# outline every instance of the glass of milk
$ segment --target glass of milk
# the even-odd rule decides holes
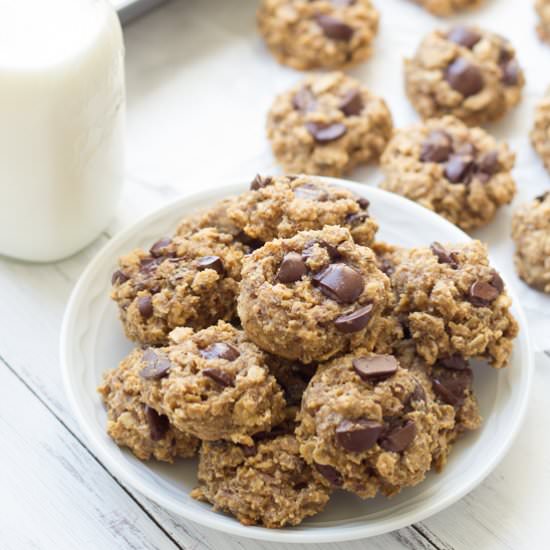
[[[0,254],[31,261],[53,261],[73,254],[99,236],[114,215],[123,180],[124,158],[124,125],[125,115],[124,50],[121,29],[117,16],[107,0],[0,0]]]

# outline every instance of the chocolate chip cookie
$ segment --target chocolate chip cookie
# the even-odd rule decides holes
[[[480,5],[483,0],[411,0],[435,15],[440,16],[447,16],[463,10],[474,8]]]
[[[379,225],[368,215],[369,201],[344,188],[326,184],[317,178],[301,175],[297,176],[262,177],[258,175],[252,182],[250,191],[241,195],[227,210],[227,214],[234,224],[241,228],[244,235],[258,246],[273,239],[293,237],[298,231],[311,230],[320,230],[326,225],[338,225],[348,229],[358,244],[369,245],[373,240]]]
[[[230,320],[234,317],[242,259],[245,252],[244,246],[227,233],[221,233],[213,228],[206,228],[185,237],[169,237],[158,240],[148,251],[138,249],[119,259],[119,268],[112,276],[112,299],[117,303],[121,320],[128,338],[136,342],[151,345],[162,345],[168,343],[168,334],[174,327],[187,326],[197,329],[205,328],[220,320]]]
[[[550,89],[543,98],[537,102],[534,117],[534,123],[530,134],[531,142],[535,150],[543,162],[547,171],[550,172]]]
[[[365,61],[371,54],[373,41],[378,31],[379,15],[371,0],[262,0],[257,13],[258,28],[268,47],[278,62],[300,70],[320,68],[339,68]]]
[[[412,58],[405,61],[405,77],[407,94],[414,107],[424,119],[450,114],[473,126],[500,118],[519,102],[525,81],[523,72],[518,63],[514,49],[508,41],[500,36],[476,27],[454,27],[447,31],[437,30],[427,35]]]
[[[119,446],[128,447],[140,460],[148,460],[154,458],[161,461],[172,462],[178,457],[192,457],[197,453],[200,442],[198,439],[173,427],[166,416],[160,414],[154,409],[145,404],[142,395],[142,381],[131,368],[131,363],[123,361],[119,367],[105,373],[102,385],[98,389],[105,404],[108,413],[107,432]]]
[[[318,475],[300,456],[298,443],[294,435],[289,434],[271,438],[260,439],[247,447],[226,442],[206,442],[201,449],[198,473],[199,487],[193,491],[192,496],[197,499],[212,503],[216,510],[229,512],[245,525],[262,525],[269,528],[280,528],[286,525],[299,525],[307,516],[312,516],[322,511],[329,499],[330,489],[321,483]]]
[[[283,420],[285,403],[281,389],[267,368],[265,354],[246,338],[243,332],[220,320],[218,324],[195,333],[190,328],[177,328],[171,336],[175,343],[163,348],[135,349],[123,362],[123,369],[141,383],[140,393],[145,403],[167,417],[173,427],[204,440],[225,439],[245,444],[252,444],[251,436],[257,432],[268,431]]]
[[[275,156],[285,170],[291,173],[301,173],[334,176],[342,175],[357,165],[377,160],[391,137],[393,124],[391,114],[384,100],[376,96],[354,79],[338,71],[327,74],[312,75],[276,98],[268,115],[267,131]]]
[[[550,41],[550,0],[536,0],[535,7],[539,20],[538,19],[537,31],[541,39],[548,42]]]
[[[454,412],[452,407],[439,405],[431,400],[418,379],[409,371],[402,368],[395,356],[370,354],[365,351],[358,351],[320,366],[305,392],[299,417],[300,423],[296,431],[302,455],[324,478],[328,487],[340,487],[365,499],[374,497],[379,491],[388,496],[398,493],[403,488],[421,483],[432,464],[433,457],[441,455],[440,445],[447,445],[443,434],[454,427]]]
[[[241,286],[238,302],[238,312],[244,329],[251,340],[264,350],[282,357],[307,363],[326,360],[335,355],[361,345],[374,349],[380,332],[386,327],[380,324],[381,315],[392,298],[389,280],[377,267],[374,253],[370,249],[355,244],[348,230],[335,226],[326,226],[322,231],[304,231],[289,239],[271,241],[244,259]]]
[[[430,365],[442,359],[456,355],[466,358],[478,357],[487,360],[495,369],[507,366],[518,331],[517,323],[510,312],[511,300],[507,294],[501,277],[489,264],[486,247],[480,241],[472,241],[465,244],[445,245],[435,242],[429,248],[397,249],[392,258],[393,265],[390,277],[397,302],[395,313],[400,319],[416,346],[417,353]]]
[[[438,119],[434,119],[396,132],[383,155],[381,163],[385,176],[382,188],[404,196],[434,211],[466,230],[471,230],[484,226],[492,220],[500,207],[510,203],[515,196],[516,186],[511,173],[515,163],[515,156],[505,143],[499,143],[489,134],[480,128],[470,128],[451,115]]]
[[[550,293],[550,192],[546,192],[530,203],[522,206],[515,212],[512,224],[512,237],[516,245],[515,262],[516,269],[520,277],[529,285],[546,293]]]

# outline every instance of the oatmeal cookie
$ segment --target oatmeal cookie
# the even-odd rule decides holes
[[[445,245],[434,242],[430,248],[396,249],[393,255],[394,268],[390,277],[397,302],[394,312],[400,319],[416,346],[417,353],[430,365],[451,356],[458,355],[466,359],[475,357],[485,359],[496,369],[507,366],[518,331],[518,325],[510,312],[511,300],[507,294],[501,277],[489,264],[486,247],[480,241],[471,241],[465,244]]]
[[[128,447],[140,460],[148,460],[154,458],[161,461],[173,462],[176,457],[191,457],[195,455],[200,443],[198,439],[173,427],[166,416],[160,414],[154,409],[144,403],[141,393],[142,385],[141,380],[125,361],[117,368],[106,372],[102,384],[98,389],[105,404],[108,413],[107,432],[119,446]]]
[[[547,171],[550,172],[550,90],[548,90],[544,98],[539,101],[536,106],[533,127],[530,134],[531,142],[536,152],[542,160]]]
[[[119,268],[113,275],[112,299],[117,303],[121,320],[128,338],[139,343],[151,345],[163,345],[168,343],[168,335],[174,327],[187,326],[197,329],[205,328],[220,320],[230,320],[234,317],[242,259],[246,249],[228,234],[220,232],[213,228],[205,228],[186,237],[164,238],[155,243],[148,252],[140,248],[119,259]]]
[[[475,27],[453,27],[448,31],[436,30],[429,34],[422,42],[413,58],[405,60],[405,78],[407,95],[415,108],[424,119],[439,117],[450,114],[473,126],[500,118],[519,102],[525,81],[523,73],[516,58],[515,50],[507,40],[500,36]]]
[[[288,238],[303,230],[320,230],[326,225],[338,225],[349,229],[355,241],[359,244],[368,246],[373,240],[379,225],[368,214],[369,201],[344,188],[326,184],[317,178],[301,175],[300,176],[256,177],[251,184],[251,190],[241,195],[238,201],[228,209],[228,216],[249,238],[262,243],[277,238]]]
[[[373,42],[378,30],[379,14],[370,0],[262,0],[257,13],[258,28],[268,47],[278,62],[300,70],[320,68],[340,68],[353,65],[364,61],[371,55]]]
[[[510,203],[515,196],[516,186],[511,173],[515,163],[515,156],[505,143],[499,143],[489,134],[481,128],[470,128],[451,115],[440,119],[434,119],[396,132],[383,155],[381,165],[385,175],[381,188],[404,196],[434,211],[465,230],[471,230],[484,226],[493,219],[499,207]]]
[[[545,41],[550,42],[550,0],[536,0],[535,7],[539,20],[537,27],[537,30],[540,38]]]
[[[178,328],[170,335],[174,343],[164,348],[135,349],[123,362],[123,368],[130,371],[141,383],[141,394],[145,403],[167,417],[173,426],[202,440],[225,439],[244,444],[251,444],[251,435],[259,432],[268,431],[284,419],[285,402],[282,391],[273,376],[269,374],[264,353],[248,340],[243,332],[220,320],[218,324],[195,333],[190,328]]]
[[[546,293],[550,293],[550,192],[546,192],[530,203],[522,206],[514,214],[512,225],[512,236],[516,246],[515,261],[516,270],[521,278],[529,285]]]
[[[312,75],[276,98],[268,115],[267,133],[272,145],[274,155],[286,171],[293,173],[315,174],[329,176],[340,176],[359,164],[377,160],[391,137],[393,124],[391,114],[384,100],[376,96],[354,79],[338,72],[328,74]]]
[[[421,6],[433,14],[439,16],[447,16],[457,12],[478,7],[484,0],[411,0],[415,3]]]
[[[421,483],[432,464],[433,457],[444,453],[439,446],[447,444],[443,433],[452,429],[454,424],[454,412],[452,407],[440,406],[432,400],[414,375],[400,366],[396,358],[390,355],[375,355],[359,350],[353,354],[344,356],[320,366],[305,392],[299,417],[300,423],[296,431],[302,456],[323,476],[328,486],[341,487],[365,499],[374,497],[380,491],[388,497],[397,493],[403,488]]]
[[[355,244],[348,230],[335,226],[326,226],[322,231],[304,231],[289,239],[272,241],[245,258],[243,265],[241,289],[238,301],[238,312],[244,329],[251,340],[264,350],[285,358],[309,363],[328,359],[336,354],[362,345],[372,350],[385,325],[381,326],[380,319],[392,296],[388,278],[377,268],[374,254],[370,249]]]
[[[318,475],[300,456],[298,443],[294,435],[283,435],[272,439],[268,438],[255,442],[252,446],[246,447],[225,442],[205,442],[201,448],[198,474],[199,486],[191,495],[196,499],[212,503],[216,510],[229,512],[245,525],[259,524],[269,528],[280,528],[286,525],[298,525],[307,517],[321,512],[329,500],[331,490],[321,483]]]

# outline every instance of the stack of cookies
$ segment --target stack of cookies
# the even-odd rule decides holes
[[[480,427],[481,419],[472,385],[476,369],[489,368],[473,358],[498,369],[508,364],[517,328],[503,281],[489,263],[485,247],[478,240],[459,245],[435,243],[426,248],[406,249],[376,241],[377,223],[369,214],[369,201],[310,176],[255,177],[247,191],[181,221],[173,235],[161,238],[147,251],[138,249],[121,258],[113,277],[112,297],[117,304],[124,330],[137,347],[116,368],[106,373],[99,390],[108,411],[107,431],[117,444],[127,447],[139,458],[167,461],[199,455],[197,487],[192,496],[233,515],[244,524],[277,528],[295,524],[323,510],[335,490],[344,490],[367,500],[380,493],[389,496],[423,481],[430,470],[443,468],[454,442],[466,432]]]

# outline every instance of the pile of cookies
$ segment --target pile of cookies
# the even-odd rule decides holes
[[[137,346],[115,369],[106,372],[99,390],[108,412],[107,431],[117,444],[129,448],[139,459],[168,461],[199,455],[198,482],[192,496],[234,516],[244,524],[277,528],[295,524],[323,510],[335,490],[345,490],[367,500],[380,493],[389,497],[424,480],[430,469],[443,469],[454,442],[465,432],[479,428],[481,419],[472,386],[475,369],[490,367],[469,362],[475,357],[497,369],[507,367],[518,328],[510,312],[511,302],[499,274],[490,266],[485,248],[478,240],[459,245],[434,243],[426,248],[405,249],[375,240],[378,224],[369,214],[369,202],[346,189],[329,185],[311,176],[255,177],[249,190],[183,220],[172,235],[160,238],[147,250],[137,249],[122,257],[112,279],[112,293],[126,334]]]
[[[516,156],[505,143],[500,142],[479,126],[500,119],[520,102],[525,79],[514,48],[506,38],[473,25],[437,29],[425,36],[414,55],[404,62],[405,93],[423,121],[411,127],[394,130],[392,116],[384,100],[339,70],[366,61],[371,55],[379,24],[379,15],[372,0],[262,0],[257,14],[258,28],[268,48],[279,62],[299,70],[326,69],[337,72],[311,74],[275,99],[267,117],[267,134],[272,146],[274,156],[286,172],[317,175],[342,176],[361,163],[379,162],[384,176],[382,188],[406,197],[436,212],[468,232],[485,226],[494,219],[500,207],[511,203],[516,193],[516,185],[512,176]],[[516,245],[516,264],[518,273],[530,286],[550,293],[550,219],[544,217],[543,201],[537,200],[516,211],[513,235]],[[550,95],[537,106],[530,140],[550,172]],[[443,16],[481,5],[483,0],[413,0],[433,14]],[[546,41],[550,35],[550,0],[537,0],[535,6],[540,18],[539,35]],[[529,224],[526,219],[537,219],[537,225]]]

